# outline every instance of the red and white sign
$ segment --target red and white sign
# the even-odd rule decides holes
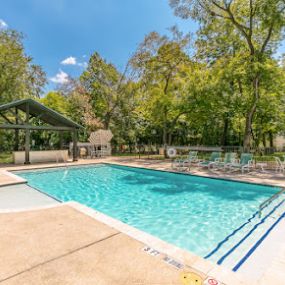
[[[221,285],[221,283],[214,278],[213,277],[209,277],[204,281],[204,285]]]

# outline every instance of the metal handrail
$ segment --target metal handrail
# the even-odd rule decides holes
[[[285,188],[281,188],[283,189],[273,195],[269,198],[263,202],[259,205],[259,218],[261,217],[262,211],[265,207],[269,205],[269,204],[283,193],[285,192]]]

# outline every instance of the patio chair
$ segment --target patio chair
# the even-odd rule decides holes
[[[216,161],[212,164],[213,168],[220,169],[224,169],[224,170],[236,161],[237,153],[233,152],[227,152],[226,154],[225,152],[224,160],[222,161],[220,160]]]
[[[250,153],[242,153],[241,156],[240,160],[235,161],[235,162],[228,164],[230,171],[241,170],[241,171],[243,174],[246,169],[249,173],[250,169],[253,169],[253,159],[252,161],[253,155]]]
[[[279,157],[274,157],[276,163],[276,167],[275,168],[276,172],[284,172],[285,168],[284,161],[283,163]]]
[[[206,167],[210,168],[212,166],[217,162],[221,161],[221,152],[212,152],[210,157],[209,160],[202,161],[198,163],[198,166],[201,167]]]
[[[189,168],[191,164],[191,163],[199,161],[198,160],[198,152],[196,151],[190,151],[187,159],[183,158],[179,158],[174,160],[172,163],[172,167],[173,169],[177,169],[181,170],[181,168]]]
[[[184,168],[186,166],[188,165],[189,166],[192,164],[190,163],[198,162],[198,151],[190,151],[187,159],[184,159],[182,163]]]

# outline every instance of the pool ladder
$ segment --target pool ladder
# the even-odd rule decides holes
[[[285,193],[285,189],[283,186],[282,189],[278,192],[276,193],[266,200],[259,205],[259,209],[258,214],[260,219],[261,218],[262,212],[262,210],[266,207],[277,198],[282,194]]]

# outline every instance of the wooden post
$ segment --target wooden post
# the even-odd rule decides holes
[[[15,141],[14,150],[17,151],[19,150],[19,129],[15,129]],[[15,115],[16,113],[15,122],[17,126],[18,124],[18,110],[19,109],[15,108]]]
[[[73,132],[73,161],[78,161],[78,157],[77,142],[77,131],[76,128]]]
[[[61,151],[63,148],[63,132],[61,131],[59,131],[59,147]]]
[[[24,164],[30,164],[30,156],[29,158],[30,150],[30,130],[28,127],[25,131],[25,160]],[[26,107],[26,124],[29,125],[29,105],[27,102]]]

